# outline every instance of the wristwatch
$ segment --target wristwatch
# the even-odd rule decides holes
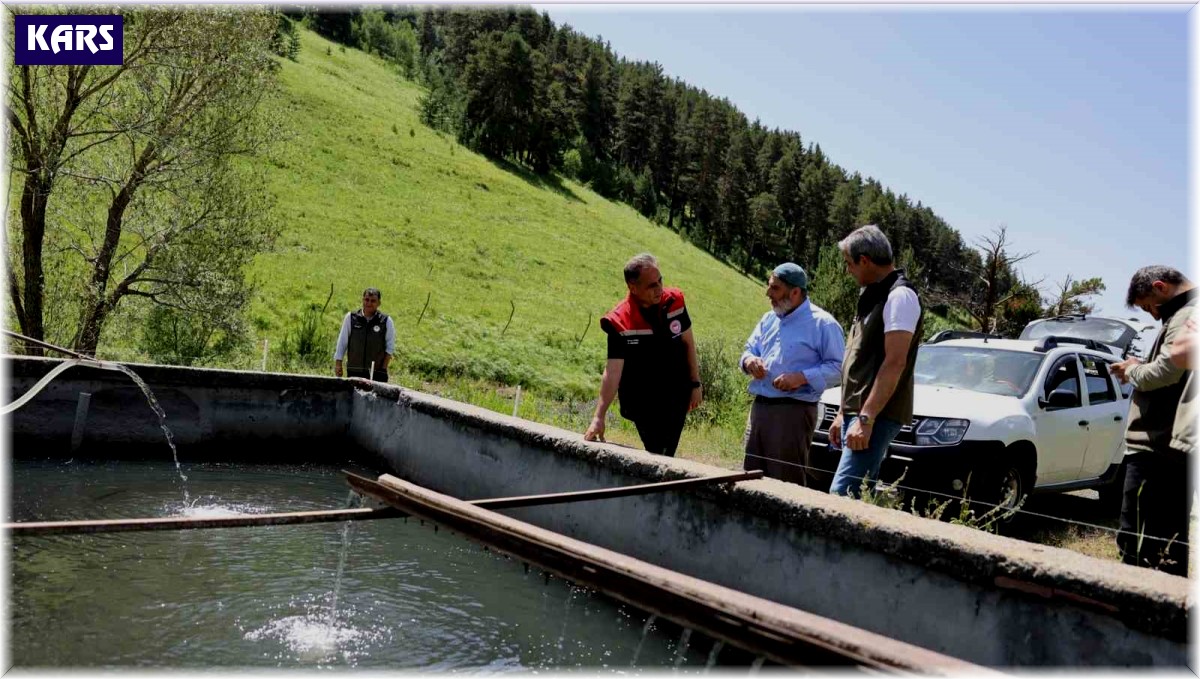
[[[692,381],[691,383],[691,387],[692,389],[701,388],[702,384],[701,382],[697,380],[698,381]]]
[[[861,426],[872,426],[874,418],[868,414],[864,414],[860,413],[857,418]]]

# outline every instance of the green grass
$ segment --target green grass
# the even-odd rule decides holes
[[[261,287],[250,312],[257,335],[278,348],[307,303],[324,301],[332,283],[335,292],[328,316],[330,344],[342,314],[357,307],[362,288],[373,286],[383,290],[383,309],[397,322],[397,359],[405,370],[428,379],[475,378],[506,385],[521,384],[561,398],[594,397],[605,358],[598,318],[626,294],[620,270],[628,257],[644,250],[658,255],[666,283],[684,289],[697,336],[740,344],[766,308],[761,282],[748,278],[625,206],[606,200],[574,182],[544,179],[489,161],[418,121],[419,90],[379,59],[356,50],[343,50],[310,32],[302,32],[300,63],[282,62],[283,103],[295,135],[279,151],[268,176],[286,226],[276,252],[258,258],[253,272]],[[428,295],[429,305],[419,326],[417,322]]]

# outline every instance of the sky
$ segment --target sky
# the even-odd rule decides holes
[[[797,131],[848,172],[857,171],[931,208],[972,244],[1004,224],[1014,251],[1036,253],[1018,266],[1028,281],[1042,280],[1046,294],[1068,274],[1077,279],[1101,276],[1108,289],[1097,300],[1097,312],[1149,320],[1148,315],[1125,308],[1124,295],[1133,271],[1147,264],[1167,264],[1188,273],[1189,175],[1188,5],[1170,5],[1096,9],[1055,6],[993,7],[779,7],[576,5],[534,5],[584,34],[602,37],[620,57],[661,63],[665,73],[730,100],[752,120],[758,118],[765,126]]]

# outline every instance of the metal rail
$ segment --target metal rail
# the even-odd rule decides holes
[[[680,573],[546,530],[383,474],[376,482],[356,476],[347,478],[357,490],[413,516],[438,524],[498,551],[537,566],[582,586],[593,588],[623,602],[783,664],[809,666],[851,666],[888,672],[954,674],[993,674],[985,668]]]
[[[107,520],[83,520],[75,521],[6,523],[2,527],[15,535],[83,534],[94,533],[241,527],[252,526],[306,524],[352,520],[377,519],[401,517],[405,515],[392,509],[352,508],[351,509],[244,515],[221,517],[162,517]]]
[[[353,508],[346,509],[216,517],[171,517],[45,522],[20,522],[3,524],[3,528],[15,535],[82,534],[118,532],[242,527],[253,526],[306,524],[352,520],[368,520],[403,517],[407,515],[394,509]],[[490,509],[501,509],[596,500],[676,490],[701,486],[731,483],[760,478],[764,472],[760,470],[695,478],[592,490],[524,496],[471,500],[470,504]],[[371,479],[344,472],[353,487],[355,479],[371,483]]]
[[[38,340],[10,331],[0,329],[1,334],[30,343],[45,349],[53,350],[76,358],[92,360],[96,360],[94,357],[63,348],[43,341]]]

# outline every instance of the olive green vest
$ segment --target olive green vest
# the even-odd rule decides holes
[[[1177,410],[1183,398],[1188,380],[1188,370],[1176,383],[1146,391],[1135,388],[1131,396],[1131,403],[1127,418],[1125,441],[1128,450],[1155,452],[1169,450],[1177,416]],[[1184,333],[1187,321],[1195,316],[1198,292],[1193,289],[1176,296],[1159,307],[1162,323],[1162,327],[1145,362],[1152,363],[1162,354],[1167,336],[1178,337]]]
[[[916,290],[898,268],[880,281],[865,287],[860,294],[856,315],[847,341],[842,369],[842,385],[841,400],[843,413],[859,413],[869,395],[884,358],[884,327],[883,308],[889,293],[900,286]],[[921,342],[924,311],[923,307],[909,349],[905,367],[895,390],[884,408],[874,416],[909,425],[913,415],[913,372],[917,350]]]
[[[369,370],[373,361],[377,372],[384,372],[384,358],[387,354],[386,345],[387,315],[378,311],[368,320],[360,310],[351,313],[351,326],[347,349],[347,368]]]

